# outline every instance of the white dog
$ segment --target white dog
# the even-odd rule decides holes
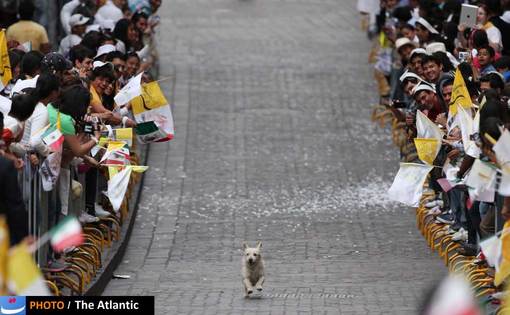
[[[262,286],[265,280],[264,275],[264,264],[261,253],[261,249],[262,245],[259,240],[256,247],[252,248],[248,247],[247,243],[243,243],[243,247],[244,251],[242,262],[242,273],[244,289],[245,293],[245,297],[250,297],[255,288],[258,292],[262,292]]]

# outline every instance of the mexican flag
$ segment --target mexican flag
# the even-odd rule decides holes
[[[42,141],[49,147],[50,147],[53,152],[59,151],[61,148],[64,141],[64,137],[60,130],[58,128],[54,127],[50,127],[43,133],[42,137]]]
[[[79,222],[76,217],[72,216],[66,216],[58,225],[48,232],[50,237],[50,243],[54,250],[58,252],[62,251],[66,248],[79,245],[83,243],[84,239],[82,233],[82,228]]]
[[[101,159],[100,163],[116,165],[129,165],[130,161],[130,153],[129,148],[127,143],[123,141],[109,141],[108,144],[107,150]]]
[[[134,116],[137,123],[144,123],[153,122],[161,132],[162,137],[157,139],[149,138],[151,142],[158,141],[158,142],[171,140],[174,136],[174,124],[172,112],[170,106],[161,89],[157,81],[156,81],[142,85],[142,91],[141,95],[133,99],[131,103]],[[141,135],[137,132],[139,136]]]

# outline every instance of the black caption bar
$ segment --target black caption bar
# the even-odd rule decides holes
[[[135,314],[154,315],[154,296],[82,296],[71,297],[67,296],[59,297],[48,297],[26,296],[26,315],[39,314]]]

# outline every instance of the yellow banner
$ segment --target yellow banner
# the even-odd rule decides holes
[[[414,140],[417,151],[418,156],[420,160],[429,165],[432,165],[440,149],[441,143],[437,139],[427,138],[415,138]]]
[[[120,129],[115,129],[116,140],[121,141],[123,141],[127,143],[130,148],[132,146],[133,134],[133,129],[131,128],[118,128]]]
[[[0,79],[3,86],[6,86],[12,78],[12,74],[11,70],[9,57],[8,52],[6,35],[5,34],[5,30],[1,30],[0,33]]]
[[[158,108],[169,104],[165,97],[157,81],[156,81],[145,84],[142,85],[142,94],[131,101],[132,109],[134,115],[135,115]]]
[[[7,255],[9,248],[10,244],[9,237],[9,233],[5,217],[2,215],[0,215],[0,295],[7,295],[7,285],[6,281],[7,271]]]
[[[451,99],[449,106],[449,116],[457,115],[457,109],[456,104],[460,105],[466,109],[472,107],[472,103],[471,98],[468,91],[462,75],[458,68],[455,73],[454,83],[453,83]]]
[[[49,295],[49,291],[43,281],[43,275],[35,263],[30,253],[26,243],[21,243],[10,249],[7,265],[8,290],[18,295]]]

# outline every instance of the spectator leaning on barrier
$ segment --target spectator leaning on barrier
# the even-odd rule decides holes
[[[388,104],[381,98],[381,104],[391,111],[396,121],[394,125],[394,139],[401,149],[402,161],[410,161],[434,166],[428,173],[427,201],[422,201],[421,206],[427,208],[426,216],[434,218],[436,224],[444,224],[444,233],[450,235],[452,240],[461,244],[456,253],[466,256],[478,255],[475,263],[486,264],[484,257],[480,252],[480,241],[502,231],[505,221],[510,220],[510,188],[507,180],[495,181],[505,189],[497,189],[490,183],[473,190],[481,165],[497,170],[500,174],[506,172],[501,164],[501,150],[497,152],[493,145],[507,133],[510,126],[510,61],[510,0],[452,1],[389,1],[381,0],[378,21],[380,36],[374,40],[376,49],[369,56],[376,56],[376,78],[381,96],[387,91],[395,91],[399,89],[404,93],[392,93],[393,100]],[[460,23],[461,2],[478,6],[477,25],[469,27]],[[424,144],[435,140],[439,143],[431,151],[427,151]],[[420,48],[411,47],[416,35]],[[402,71],[399,80],[395,80],[395,70]],[[406,137],[405,142],[395,135],[397,131]],[[429,142],[417,138],[418,129],[421,137],[426,137]],[[427,152],[432,154],[433,160],[428,160]],[[509,146],[508,141],[498,146]],[[425,114],[429,120],[425,119],[421,113]]]
[[[42,213],[51,228],[64,216],[76,215],[82,224],[93,223],[107,217],[118,220],[125,214],[120,211],[122,199],[115,196],[104,196],[98,192],[109,189],[107,182],[115,175],[104,166],[115,160],[117,152],[108,158],[110,146],[114,141],[122,141],[125,145],[122,149],[122,167],[129,165],[136,159],[131,160],[132,135],[137,124],[132,120],[131,101],[116,104],[116,95],[125,96],[121,90],[129,80],[142,73],[141,84],[153,81],[146,72],[153,63],[140,61],[154,55],[153,31],[159,20],[155,14],[162,1],[148,1],[144,6],[144,11],[130,11],[122,0],[109,1],[105,3],[87,0],[72,0],[65,5],[61,13],[61,20],[69,35],[61,40],[60,52],[47,52],[50,46],[48,42],[39,38],[41,27],[30,20],[33,14],[33,2],[22,0],[19,7],[21,21],[10,26],[8,34],[9,40],[7,48],[12,75],[1,91],[0,108],[2,112],[0,123],[6,127],[0,129],[0,177],[8,189],[0,190],[0,214],[6,214],[13,242],[18,242],[27,235],[25,206],[31,215]],[[64,270],[68,264],[66,253],[62,254],[61,264],[55,262],[58,254],[50,252],[46,257],[53,261],[39,263],[54,269]],[[161,111],[158,123],[168,125],[171,116]],[[24,45],[25,35],[33,35],[32,50],[29,45]],[[51,192],[40,197],[40,190],[35,188],[34,184],[40,184],[45,192]],[[32,227],[45,229],[38,217]],[[28,33],[20,35],[22,26]],[[100,17],[97,21],[93,21],[94,16]],[[103,13],[107,19],[101,20]],[[19,192],[19,184],[24,186]]]

